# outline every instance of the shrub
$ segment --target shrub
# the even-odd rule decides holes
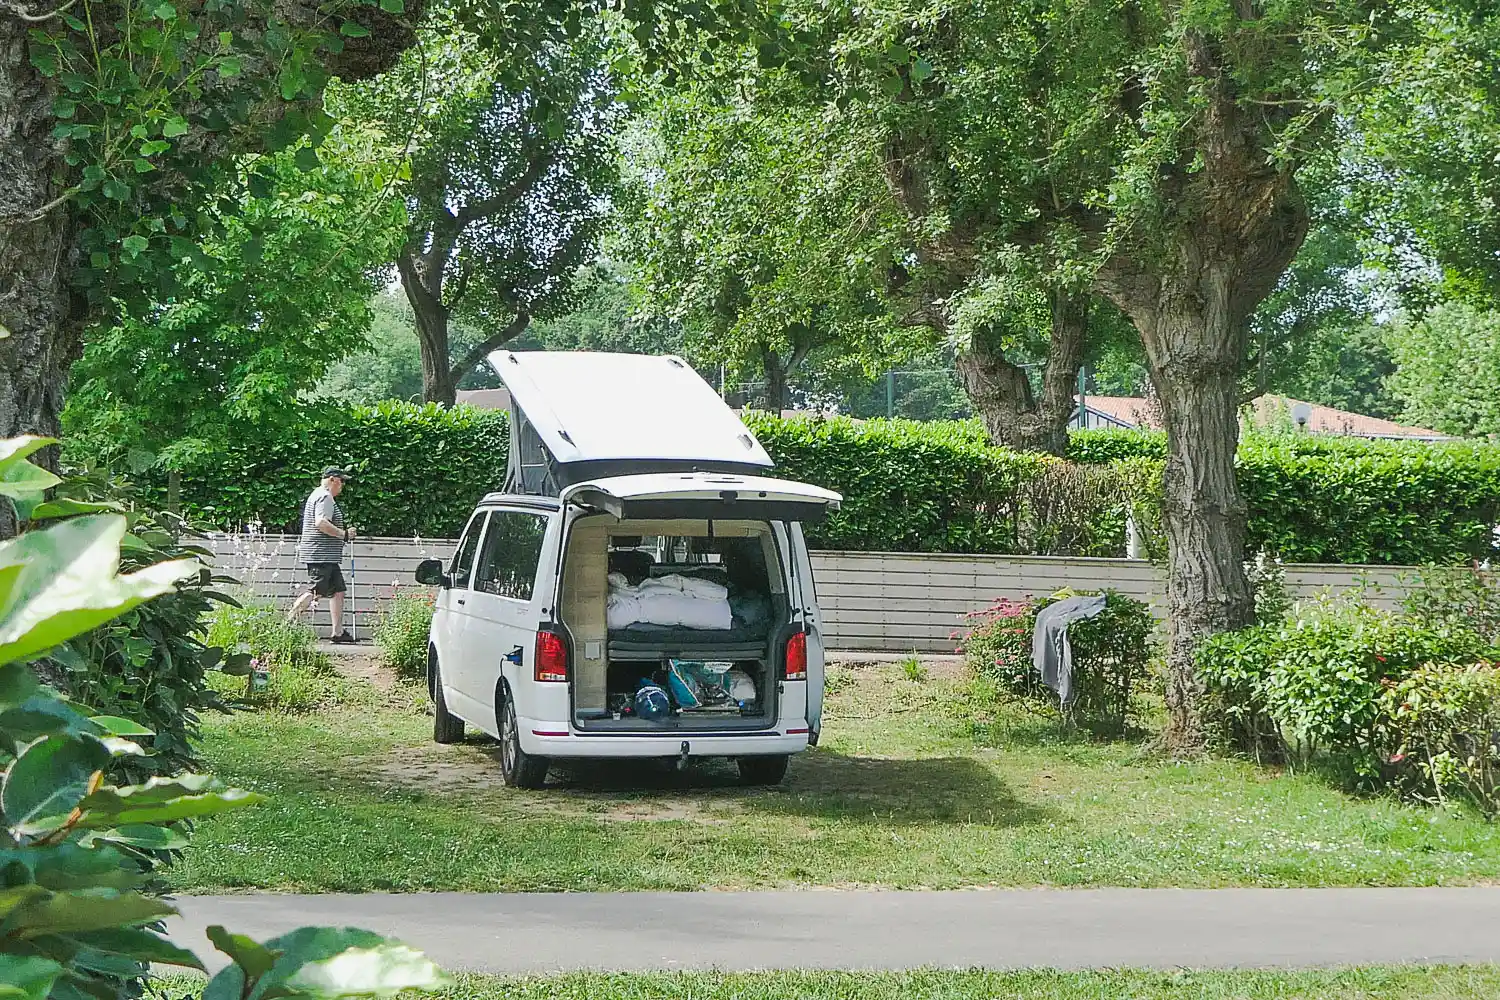
[[[376,625],[374,637],[381,651],[384,663],[403,678],[420,679],[426,676],[430,632],[433,615],[433,597],[428,594],[398,594],[390,603]]]
[[[1448,567],[1430,566],[1418,572],[1404,601],[1404,609],[1414,618],[1431,621],[1441,621],[1471,629],[1492,644],[1500,645],[1500,581],[1492,572],[1471,567]]]
[[[317,650],[315,633],[304,625],[286,620],[284,614],[273,606],[265,603],[253,603],[240,607],[223,607],[217,610],[208,631],[208,641],[223,648],[249,654],[251,669],[265,672],[264,687],[255,686],[253,677],[216,680],[215,685],[221,693],[245,705],[291,712],[304,712],[346,698],[351,685],[335,672],[328,656]]]
[[[30,530],[0,542],[0,563],[11,585],[0,613],[0,828],[5,863],[0,868],[0,900],[4,901],[4,932],[0,934],[0,993],[23,1000],[139,997],[152,963],[204,969],[195,953],[166,938],[161,920],[178,912],[168,902],[147,893],[158,856],[186,844],[182,822],[260,801],[257,795],[225,787],[207,774],[179,774],[121,788],[105,777],[115,756],[148,753],[136,740],[153,734],[126,718],[87,715],[39,682],[27,662],[91,629],[97,629],[199,572],[193,560],[158,562],[124,576],[117,574],[128,520],[117,512],[81,511],[70,503],[40,502],[55,478],[23,459],[48,441],[22,438],[0,443],[0,476]],[[444,976],[420,955],[366,931],[303,928],[263,944],[215,926],[208,937],[230,960],[203,991],[209,996],[328,997],[390,995],[405,987],[432,989],[444,984]],[[331,960],[337,974],[310,965]]]
[[[1430,622],[1378,610],[1354,599],[1325,597],[1293,607],[1279,622],[1212,637],[1197,652],[1198,672],[1232,743],[1260,757],[1290,755],[1306,762],[1318,757],[1328,760],[1356,785],[1372,789],[1390,780],[1389,759],[1397,752],[1380,706],[1386,688],[1428,663],[1468,663],[1482,658],[1488,644],[1474,632],[1441,622]]]
[[[745,418],[777,465],[778,474],[836,489],[846,497],[842,510],[807,530],[815,547],[871,551],[1123,553],[1126,506],[1143,532],[1149,558],[1163,558],[1161,474],[1165,438],[1152,432],[1081,431],[1070,437],[1069,459],[1089,467],[1112,466],[1114,487],[1077,490],[1091,481],[1050,459],[989,446],[980,423],[790,419],[748,413]],[[508,437],[505,413],[390,402],[373,407],[310,409],[302,424],[271,436],[245,427],[235,448],[193,457],[181,468],[182,500],[190,514],[226,529],[257,520],[271,530],[296,528],[300,509],[319,469],[333,461],[353,467],[360,478],[341,499],[350,521],[371,534],[453,536],[481,495],[503,484]],[[1491,528],[1500,521],[1500,447],[1483,443],[1392,443],[1304,434],[1246,436],[1239,449],[1239,480],[1249,514],[1248,551],[1272,550],[1288,561],[1398,564],[1455,563],[1500,556]],[[164,496],[165,482],[152,480],[153,498]]]
[[[1073,702],[1060,706],[1056,694],[1044,685],[1031,657],[1037,616],[1044,607],[1078,593],[1065,589],[1044,599],[998,600],[988,608],[966,616],[970,624],[959,645],[973,675],[992,682],[1001,691],[1027,704],[1048,706],[1061,712],[1065,721],[1107,732],[1123,733],[1127,727],[1131,695],[1146,675],[1151,656],[1151,638],[1157,624],[1147,604],[1112,591],[1105,591],[1106,607],[1099,615],[1072,623],[1068,631],[1072,654]]]
[[[243,664],[202,640],[208,612],[230,599],[212,588],[228,580],[206,570],[178,582],[170,592],[76,638],[55,651],[45,667],[47,679],[95,713],[136,719],[152,731],[150,756],[122,758],[115,769],[122,775],[170,774],[196,765],[195,751],[200,711],[218,706],[218,699],[209,682],[211,670],[243,668]],[[130,540],[122,555],[121,568],[130,571],[189,556],[209,565],[212,555],[193,542],[198,526],[143,506],[132,485],[97,475],[71,475],[57,487],[53,503],[35,508],[33,513],[44,517],[59,511],[77,511],[74,517],[102,507],[125,515]]]
[[[313,409],[301,424],[269,436],[252,427],[243,428],[235,448],[193,456],[180,471],[183,510],[226,529],[257,520],[269,530],[299,530],[302,505],[324,467],[335,463],[354,471],[356,479],[339,500],[349,522],[369,535],[455,535],[483,494],[503,486],[508,450],[508,418],[504,412],[387,402],[368,407]],[[166,494],[164,477],[152,483],[160,498]]]
[[[1020,487],[1051,460],[987,446],[978,423],[956,422],[926,424],[907,421],[784,420],[766,415],[746,414],[746,422],[776,462],[778,475],[835,489],[844,494],[843,508],[820,523],[807,525],[808,543],[819,548],[877,551],[1021,552],[1017,521]]]
[[[1459,796],[1475,803],[1487,816],[1500,812],[1500,669],[1492,661],[1471,664],[1425,664],[1387,687],[1378,709],[1392,731],[1398,747],[1388,762],[1397,769],[1397,781],[1415,797],[1441,804]]]

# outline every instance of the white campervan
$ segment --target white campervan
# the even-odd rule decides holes
[[[817,742],[822,707],[824,662],[820,614],[801,524],[838,507],[840,495],[815,486],[767,478],[772,462],[758,442],[707,383],[679,358],[591,353],[501,351],[488,358],[512,396],[510,448],[505,490],[485,496],[466,523],[449,565],[430,559],[417,568],[418,581],[439,587],[430,638],[428,675],[438,743],[461,739],[466,723],[501,740],[503,777],[511,786],[540,787],[554,758],[719,756],[735,758],[746,782],[771,784],[783,778],[789,756]]]

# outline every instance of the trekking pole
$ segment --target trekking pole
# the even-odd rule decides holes
[[[357,539],[349,541],[350,549],[349,613],[350,617],[350,629],[351,637],[357,641],[358,637],[358,627],[356,610],[357,606],[357,580],[356,559]]]

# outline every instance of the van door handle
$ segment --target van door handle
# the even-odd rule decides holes
[[[467,600],[460,598],[455,600],[458,605],[465,605]]]
[[[517,665],[522,665],[524,651],[523,647],[518,645],[509,653],[505,657],[506,660]]]

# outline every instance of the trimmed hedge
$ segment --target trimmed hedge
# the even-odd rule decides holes
[[[776,463],[776,475],[837,490],[845,496],[841,510],[821,523],[806,526],[809,544],[817,548],[870,551],[1017,552],[1019,490],[1048,459],[987,446],[982,428],[970,422],[917,423],[908,421],[786,420],[764,414],[748,414],[745,421]]]
[[[313,413],[301,427],[270,439],[247,435],[241,444],[225,452],[197,459],[181,471],[181,496],[184,510],[227,529],[258,520],[266,530],[299,531],[302,505],[325,467],[340,464],[356,476],[339,500],[349,522],[367,534],[446,537],[456,535],[482,494],[502,487],[507,459],[508,419],[504,412],[386,402],[373,406]],[[164,496],[164,482],[152,483]]]
[[[1148,489],[1160,464],[1161,436],[1136,431],[1075,432],[1073,452],[1083,465],[1110,455],[1119,489],[1061,490],[1055,460],[989,447],[979,423],[792,419],[752,413],[745,419],[776,462],[778,475],[823,485],[845,494],[844,509],[807,532],[816,547],[872,551],[1030,552],[1061,533],[1080,554],[1123,554],[1122,505],[1135,504],[1138,523],[1151,525],[1160,492]],[[505,413],[385,402],[377,406],[313,412],[295,431],[269,438],[249,432],[233,450],[196,460],[181,471],[184,509],[227,529],[257,519],[268,529],[297,529],[302,502],[326,464],[347,464],[359,477],[342,499],[351,521],[367,532],[392,535],[453,536],[479,497],[503,483],[508,437]],[[1402,443],[1287,435],[1248,437],[1240,449],[1240,479],[1250,512],[1251,550],[1269,549],[1288,561],[1410,564],[1463,562],[1497,554],[1490,526],[1500,523],[1500,448],[1480,443]]]

